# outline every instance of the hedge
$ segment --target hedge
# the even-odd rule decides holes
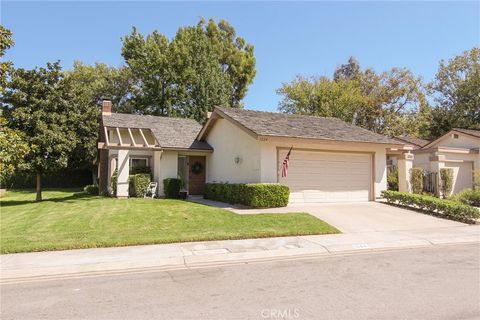
[[[240,204],[255,208],[259,208],[282,207],[287,206],[289,198],[289,188],[286,186],[278,184],[240,184],[218,183],[207,183],[205,186],[205,198],[213,200],[225,202],[233,204]]]
[[[99,195],[99,190],[98,186],[94,185],[88,185],[84,187],[83,191],[88,194],[91,195]]]
[[[92,173],[91,170],[85,169],[79,169],[75,170],[71,169],[66,169],[56,172],[42,174],[42,188],[80,188],[93,183]],[[17,189],[36,188],[36,174],[23,172],[19,172],[14,175],[5,181],[5,187],[8,189]]]
[[[470,188],[466,189],[465,189],[458,193],[450,197],[451,200],[459,201],[465,204],[473,206],[480,207],[480,189],[476,189],[474,190]]]
[[[182,184],[182,183],[181,179],[173,178],[168,178],[163,180],[164,189],[165,197],[168,198],[179,198],[180,196],[180,191]]]
[[[151,175],[147,173],[138,173],[140,174],[129,175],[129,196],[134,197],[144,197],[145,194],[151,181]]]
[[[477,219],[480,218],[480,212],[474,207],[461,203],[455,201],[442,199],[431,196],[386,190],[381,193],[386,199],[388,203],[397,204],[426,212],[426,213],[440,217],[467,223],[475,224]]]

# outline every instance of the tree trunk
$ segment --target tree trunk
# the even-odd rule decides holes
[[[41,201],[42,199],[42,194],[41,177],[41,172],[39,171],[37,171],[36,176],[36,201]]]

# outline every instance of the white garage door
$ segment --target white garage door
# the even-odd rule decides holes
[[[371,154],[355,153],[345,153],[314,151],[292,150],[287,177],[282,178],[280,174],[282,163],[288,150],[280,149],[278,160],[279,176],[279,182],[290,187],[290,202],[342,202],[369,201],[371,197],[372,158]]]
[[[445,165],[446,168],[452,168],[454,172],[454,180],[452,193],[454,194],[459,192],[467,188],[472,188],[473,184],[473,162],[461,162],[457,163],[453,162],[446,162]]]

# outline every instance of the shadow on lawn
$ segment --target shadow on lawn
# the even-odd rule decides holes
[[[1,205],[2,207],[17,206],[19,205],[30,204],[48,202],[57,202],[61,203],[63,202],[67,203],[76,201],[81,200],[87,200],[94,197],[83,192],[75,192],[75,193],[62,197],[55,197],[43,199],[42,201],[38,202],[33,199],[31,200],[8,200],[8,197],[4,198],[0,198]]]

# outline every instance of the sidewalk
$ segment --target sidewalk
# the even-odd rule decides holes
[[[155,269],[175,269],[273,260],[357,252],[372,250],[379,250],[461,243],[480,243],[480,225],[461,225],[463,226],[428,229],[354,233],[274,238],[216,241],[108,248],[88,249],[0,255],[1,269],[1,281],[5,283],[42,278],[55,278],[78,275],[100,274]]]

